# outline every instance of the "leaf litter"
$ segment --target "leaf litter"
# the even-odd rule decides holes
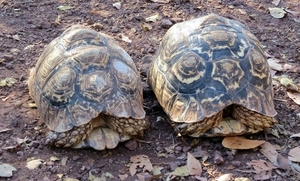
[[[135,175],[137,172],[139,168],[144,172],[148,171],[149,172],[153,172],[153,167],[151,162],[150,161],[149,157],[145,155],[138,155],[134,156],[130,158],[131,164],[129,169],[131,176]]]

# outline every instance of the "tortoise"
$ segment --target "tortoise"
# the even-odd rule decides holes
[[[56,38],[44,49],[35,66],[30,72],[28,83],[29,89],[29,94],[36,103],[40,116],[50,130],[46,139],[46,143],[58,147],[73,147],[78,148],[90,146],[101,150],[106,147],[111,148],[115,147],[118,142],[126,140],[130,137],[135,136],[142,136],[144,131],[149,124],[145,117],[145,112],[143,108],[143,99],[142,84],[136,67],[130,56],[109,36],[84,26],[80,25],[73,25]]]
[[[274,108],[272,83],[270,71],[262,46],[258,40],[250,31],[247,27],[238,21],[229,19],[215,14],[210,14],[201,17],[178,23],[171,27],[163,37],[157,53],[154,57],[150,65],[147,82],[154,93],[159,103],[168,116],[173,127],[182,135],[188,135],[194,137],[205,136],[207,132],[212,136],[229,136],[250,133],[255,133],[267,129],[276,123],[275,116],[277,114]],[[234,119],[222,120],[222,117],[232,116]]]

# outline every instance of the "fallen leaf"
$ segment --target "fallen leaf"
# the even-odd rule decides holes
[[[151,178],[151,175],[149,173],[145,172],[146,173],[140,173],[136,174],[139,180],[139,181],[143,181],[150,180],[146,178]]]
[[[66,165],[66,163],[68,159],[68,157],[63,157],[61,160],[61,165]]]
[[[291,164],[289,160],[281,155],[282,154],[278,154],[277,159],[277,165],[278,163],[277,167],[284,170],[289,170],[291,166]]]
[[[265,144],[260,145],[262,149],[260,149],[260,151],[264,156],[268,158],[268,160],[276,166],[278,165],[277,163],[277,159],[278,153],[274,147],[273,146],[273,145],[268,142],[263,143]]]
[[[286,12],[281,8],[273,7],[275,8],[268,8],[272,17],[277,18],[283,18],[284,17]]]
[[[289,13],[290,13],[294,16],[299,16],[300,15],[300,11],[293,11],[286,9],[284,10]]]
[[[13,171],[17,171],[17,169],[11,165],[6,163],[1,163],[0,166],[0,177],[11,177],[13,175]]]
[[[28,161],[26,165],[26,167],[30,169],[31,170],[35,169],[36,168],[40,165],[42,164],[42,159],[36,159],[34,160]]]
[[[56,161],[61,160],[59,158],[55,156],[51,156],[50,159],[50,161]]]
[[[171,1],[169,0],[151,0],[152,2],[163,3],[169,3]]]
[[[128,178],[128,174],[123,174],[125,175],[118,175],[121,181],[122,180],[123,181],[127,179]]]
[[[272,174],[272,169],[277,168],[275,167],[274,167],[272,163],[264,161],[265,160],[253,160],[250,162],[245,163],[249,166],[253,166],[254,169],[256,174],[253,176],[255,180],[266,180],[271,178]]]
[[[124,42],[131,43],[133,41],[130,39],[126,36],[122,34],[121,33],[121,38]]]
[[[13,87],[11,86],[17,82],[17,80],[13,78],[6,78],[1,80],[0,81],[0,87],[8,86],[9,87]]]
[[[280,0],[272,0],[274,1],[270,2],[276,6],[278,6],[280,2]]]
[[[65,175],[63,174],[57,174],[58,177],[61,178]]]
[[[116,9],[120,10],[121,8],[121,2],[115,2],[117,3],[113,3],[113,5]]]
[[[252,161],[245,163],[249,166],[253,166],[254,169],[257,173],[263,171],[270,170],[276,168],[271,162],[268,162],[264,160],[252,160]]]
[[[150,161],[149,157],[145,155],[137,155],[130,158],[131,163],[132,162],[129,169],[130,171],[131,176],[135,175],[137,171],[137,167],[142,168],[143,168],[143,172],[147,171],[151,172],[153,171],[153,167],[151,162]]]
[[[231,173],[226,174],[222,175],[215,180],[217,181],[229,181],[233,178],[233,174]]]
[[[271,178],[272,174],[272,170],[265,170],[263,171],[262,171],[258,173],[253,176],[255,180],[269,180]]]
[[[144,20],[147,22],[155,22],[162,19],[162,17],[158,14],[154,14],[156,15],[153,15],[149,17],[148,17]]]
[[[299,155],[300,151],[300,146],[296,147],[290,150],[289,154],[288,155],[288,159],[295,162],[300,162],[300,153]]]
[[[170,175],[177,176],[189,176],[189,172],[187,167],[185,164],[184,166],[178,167],[172,172],[171,171]]]
[[[296,92],[292,92],[288,91],[287,92],[288,97],[292,99],[296,104],[300,105],[300,93]]]
[[[104,177],[109,178],[114,178],[114,177],[110,172],[106,172],[102,174]]]
[[[257,147],[265,143],[265,141],[255,140],[251,140],[239,137],[225,137],[222,142],[222,145],[227,148],[232,149],[252,149]]]
[[[188,152],[187,161],[187,166],[189,174],[190,175],[201,175],[202,171],[202,168],[200,163],[192,154]]]
[[[282,65],[278,63],[277,62],[281,61],[275,58],[270,58],[268,59],[267,60],[269,65],[271,69],[278,71],[283,71],[283,65]]]
[[[75,8],[73,6],[65,5],[61,5],[57,7],[57,9],[62,11],[69,10]]]
[[[152,30],[152,26],[150,24],[143,22],[141,26],[142,26],[142,27],[145,31],[149,31]]]
[[[161,170],[165,167],[153,166],[153,175],[160,175],[161,174]]]

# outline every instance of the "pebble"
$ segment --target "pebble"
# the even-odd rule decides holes
[[[21,157],[23,157],[24,153],[23,151],[18,151],[16,154]]]
[[[155,150],[159,152],[163,151],[163,148],[160,146],[158,146],[154,149],[157,149]]]
[[[169,19],[162,19],[161,23],[161,27],[166,29],[170,28],[173,24]]]
[[[182,151],[182,147],[180,146],[176,146],[174,150],[176,154],[177,152],[177,154],[180,153]]]
[[[75,161],[79,160],[80,157],[76,155],[72,157],[72,160]]]
[[[19,49],[15,48],[11,48],[10,51],[12,54],[16,55],[21,51]]]
[[[216,150],[214,153],[214,163],[218,165],[220,165],[224,163],[224,160],[220,152]]]
[[[240,167],[241,166],[241,162],[239,161],[233,161],[231,162],[234,167]]]
[[[37,148],[40,144],[38,141],[33,141],[28,145],[31,147]]]
[[[9,69],[13,69],[13,67],[12,63],[7,63],[5,66],[5,68],[11,70]]]
[[[138,144],[137,141],[132,139],[132,140],[127,141],[125,144],[125,146],[127,149],[132,151],[137,149],[138,148]]]
[[[108,161],[110,164],[113,163],[113,159],[109,159]]]
[[[112,33],[118,33],[119,32],[119,28],[115,27],[112,28]]]
[[[54,162],[52,161],[46,162],[46,165],[49,166],[53,166],[54,164]]]

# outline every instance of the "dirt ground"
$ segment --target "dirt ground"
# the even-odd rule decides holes
[[[40,120],[37,110],[28,105],[33,102],[28,93],[27,81],[29,71],[35,64],[44,47],[53,39],[58,36],[68,27],[74,24],[83,24],[114,37],[129,54],[135,62],[140,70],[143,81],[145,80],[143,57],[155,54],[160,40],[172,24],[211,13],[215,13],[229,18],[236,19],[247,25],[253,33],[262,43],[266,52],[283,63],[288,63],[300,67],[300,14],[286,13],[284,18],[275,18],[270,15],[268,7],[277,7],[269,1],[249,0],[195,0],[187,1],[177,0],[167,3],[155,3],[149,0],[121,0],[121,8],[117,9],[113,4],[119,1],[71,0],[46,1],[30,0],[0,0],[0,80],[7,78],[13,78],[18,81],[10,86],[0,87],[0,163],[7,163],[16,168],[11,177],[0,177],[0,180],[73,180],[69,178],[80,180],[120,180],[122,176],[128,175],[127,180],[139,180],[136,174],[132,176],[129,171],[130,157],[138,155],[144,155],[148,156],[153,166],[159,167],[162,173],[156,177],[146,176],[146,180],[166,180],[169,173],[173,171],[178,167],[186,164],[186,158],[187,152],[204,153],[196,158],[202,163],[202,178],[195,176],[177,177],[176,180],[214,180],[223,175],[229,173],[233,174],[229,181],[242,177],[254,180],[255,174],[246,163],[252,160],[267,160],[258,150],[238,150],[236,154],[221,145],[222,138],[201,138],[179,137],[165,120],[157,121],[158,116],[163,117],[164,113],[160,107],[155,105],[155,99],[149,90],[145,92],[145,108],[151,124],[141,141],[131,141],[121,144],[116,148],[112,150],[97,151],[92,149],[83,149],[79,150],[55,148],[44,145],[45,135],[48,127]],[[265,140],[274,145],[280,145],[280,154],[286,158],[290,149],[300,145],[300,140],[288,138],[291,134],[300,132],[300,107],[288,97],[284,86],[274,86],[275,94],[275,106],[278,113],[276,117],[279,124],[271,130],[278,132],[278,138],[269,132],[257,134],[245,137],[252,139]],[[271,176],[268,180],[296,180],[300,179],[292,173],[281,169],[274,169]],[[278,7],[300,12],[300,4],[299,0],[281,0]],[[293,71],[277,72],[277,75],[286,74],[295,82],[299,84],[300,69]],[[40,159],[42,164],[36,169],[29,170],[26,166],[28,159]],[[155,22],[146,22],[149,26],[145,28],[146,18],[158,13],[163,19]],[[71,9],[64,10],[57,8],[63,5]],[[128,37],[132,42],[123,41],[124,36]],[[225,161],[218,162],[216,154]]]

